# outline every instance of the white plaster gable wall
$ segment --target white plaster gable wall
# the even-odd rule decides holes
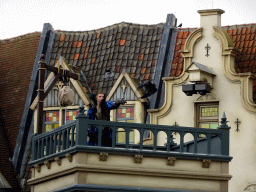
[[[219,121],[224,110],[229,121],[228,125],[231,126],[230,135],[230,154],[233,158],[230,164],[230,174],[234,176],[229,183],[229,192],[239,192],[244,190],[248,183],[256,182],[256,176],[255,172],[256,166],[255,162],[256,158],[255,152],[256,138],[256,115],[247,111],[242,103],[241,94],[241,84],[232,82],[225,76],[223,68],[223,63],[221,42],[214,36],[214,31],[213,26],[221,26],[221,15],[213,15],[201,14],[202,39],[194,45],[194,53],[192,61],[211,67],[216,75],[213,79],[213,88],[211,92],[219,102]],[[172,91],[172,102],[169,114],[158,119],[157,124],[172,125],[177,122],[179,126],[187,126],[192,127],[196,125],[195,116],[195,101],[200,95],[187,96],[182,91],[182,84],[178,85],[174,85]],[[166,134],[158,134],[158,141],[162,146],[166,141]],[[235,131],[236,127],[235,122],[238,117],[241,122],[239,128],[241,131],[237,132]],[[208,43],[211,48],[209,52],[210,57],[206,57],[206,51],[205,47]],[[179,136],[173,136],[177,138],[174,141],[179,143]],[[192,136],[184,138],[188,141],[193,137]],[[170,81],[166,81],[167,83],[172,83],[171,79]],[[190,83],[186,81],[185,83]]]

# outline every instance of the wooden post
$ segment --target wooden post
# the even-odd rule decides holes
[[[41,59],[39,62],[39,69],[38,92],[38,103],[37,126],[37,132],[38,134],[42,133],[43,129],[43,103],[45,98],[50,91],[58,80],[62,73],[63,75],[64,69],[62,69],[55,67],[47,65],[45,61],[45,56],[43,55],[42,54]],[[55,73],[55,77],[46,89],[45,91],[44,88],[44,84],[45,74],[45,70],[47,70]],[[78,74],[67,71],[66,75],[68,76],[66,77],[72,78],[76,80],[80,80],[78,79],[80,78]]]
[[[39,80],[38,85],[39,83],[38,90],[38,109],[37,128],[37,132],[38,134],[42,133],[43,123],[43,111],[44,93],[44,82],[46,66],[45,57],[43,54],[41,57],[41,60],[39,62]]]

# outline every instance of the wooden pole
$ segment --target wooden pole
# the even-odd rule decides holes
[[[38,90],[38,109],[37,128],[37,132],[38,134],[42,133],[43,125],[43,111],[44,93],[44,82],[46,66],[45,57],[43,54],[41,57],[41,60],[39,62],[39,80],[38,85],[39,83]]]
[[[37,133],[39,134],[43,132],[43,106],[44,100],[47,95],[58,80],[62,73],[63,75],[64,69],[59,69],[59,68],[47,65],[45,61],[45,56],[43,55],[42,54],[41,59],[39,62],[39,71],[38,90],[38,105],[37,124]],[[55,73],[55,75],[56,75],[54,79],[46,90],[44,90],[44,84],[45,74],[45,70],[47,70]],[[66,72],[67,77],[75,79],[75,80],[79,80],[79,78],[80,78],[78,74],[67,71],[67,74]]]

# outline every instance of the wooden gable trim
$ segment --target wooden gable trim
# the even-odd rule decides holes
[[[124,77],[128,83],[129,84],[131,88],[134,92],[137,98],[139,98],[143,96],[143,95],[140,90],[137,89],[138,87],[137,83],[132,79],[128,73],[123,74],[122,72],[119,77],[111,90],[106,99],[109,100],[110,100],[110,99],[114,94],[121,82]],[[145,99],[141,99],[140,102],[147,102],[147,100]]]
[[[75,80],[71,78],[70,79],[70,80],[75,89],[80,97],[83,101],[85,105],[89,105],[90,104],[90,100],[87,95],[80,82],[78,81],[80,80]],[[62,68],[74,73],[74,72],[67,62],[63,57],[60,57],[59,62],[58,60],[56,64],[55,63],[55,67],[59,67],[61,64]],[[47,78],[45,82],[45,86],[44,87],[46,88],[54,78],[55,77],[54,72],[51,72],[49,76]],[[37,95],[30,107],[31,110],[35,110],[36,106],[37,108],[38,99],[38,95]]]

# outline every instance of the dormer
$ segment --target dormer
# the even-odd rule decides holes
[[[193,62],[187,67],[188,68],[184,71],[189,73],[189,77],[188,81],[194,83],[208,83],[211,87],[212,89],[213,85],[213,76],[217,76],[216,75],[213,70],[213,69],[205,65],[197,63],[198,62]]]

